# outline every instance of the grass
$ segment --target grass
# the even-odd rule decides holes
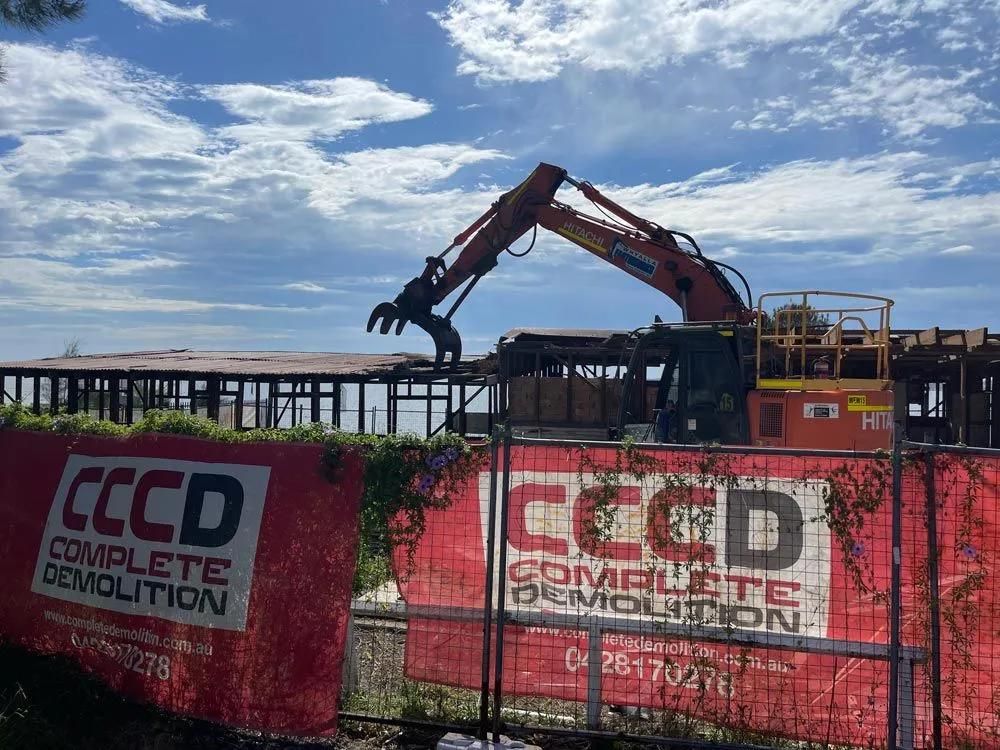
[[[0,750],[166,750],[224,748],[228,750],[276,750],[280,748],[316,749],[381,747],[383,739],[373,730],[365,737],[345,733],[337,739],[319,742],[301,742],[291,739],[233,730],[203,721],[186,718],[123,698],[63,656],[43,656],[12,645],[0,643]]]
[[[280,748],[291,750],[371,750],[433,747],[442,732],[407,730],[364,723],[344,722],[337,738],[312,742],[230,729],[204,721],[190,719],[125,699],[62,656],[43,656],[0,642],[0,750],[276,750]],[[474,692],[408,681],[392,663],[401,656],[396,634],[386,633],[378,650],[386,649],[380,660],[363,659],[360,690],[348,698],[342,710],[412,719],[474,725],[478,717],[478,697]],[[742,733],[698,723],[682,732],[661,722],[638,722],[606,716],[606,729],[628,733],[683,736],[726,743],[745,742],[772,747],[806,749],[833,748],[824,744],[774,740],[755,733]],[[514,727],[504,732],[552,750],[612,748],[619,750],[641,750],[650,746],[614,739],[593,743],[578,737],[523,736]],[[521,708],[573,715],[580,707],[564,702],[520,698],[511,702]],[[504,719],[516,724],[521,717],[506,714]]]

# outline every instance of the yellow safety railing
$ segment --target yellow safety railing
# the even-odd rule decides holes
[[[757,388],[762,389],[803,390],[837,390],[850,389],[883,390],[889,388],[890,336],[890,311],[893,303],[891,299],[873,295],[816,290],[762,294],[758,302],[757,329]],[[790,304],[769,314],[765,312],[767,302],[779,299]]]

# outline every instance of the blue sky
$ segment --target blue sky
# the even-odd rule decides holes
[[[202,4],[155,0],[91,0],[85,19],[38,37],[2,31],[8,79],[0,96],[0,360],[56,354],[74,336],[87,352],[164,348],[427,351],[430,345],[418,331],[396,339],[363,333],[372,305],[393,297],[435,252],[541,161],[560,164],[645,217],[695,235],[706,252],[744,271],[755,292],[816,287],[883,294],[895,298],[894,321],[898,327],[1000,327],[996,291],[1000,229],[1000,53],[997,0],[382,0],[207,0]],[[546,236],[524,260],[505,256],[455,316],[469,351],[485,351],[508,329],[519,326],[630,327],[680,314],[669,299],[561,240]]]

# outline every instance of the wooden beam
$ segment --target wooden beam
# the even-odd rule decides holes
[[[357,432],[362,434],[366,432],[366,427],[365,423],[366,419],[365,390],[365,382],[358,382],[358,425]]]
[[[990,384],[991,390],[990,403],[991,407],[990,416],[990,447],[995,448],[1000,448],[1000,368],[993,368],[990,372]]]
[[[988,331],[986,327],[976,329],[966,330],[964,334],[966,348],[970,350],[985,346],[988,335]]]
[[[321,405],[320,394],[321,386],[319,378],[312,378],[310,385],[310,419],[312,423],[317,423],[321,421]]]
[[[904,349],[916,348],[924,346],[934,346],[939,344],[940,335],[939,328],[936,326],[906,337],[903,341]]]
[[[110,421],[117,423],[121,421],[120,406],[120,380],[116,377],[108,378],[109,406]]]
[[[217,423],[219,422],[220,412],[220,376],[214,376],[209,378],[206,384],[208,393],[207,396],[207,417]]]
[[[237,382],[237,389],[235,398],[234,413],[234,418],[233,425],[235,429],[242,430],[244,426],[244,395],[245,383],[242,379]]]
[[[50,393],[49,410],[50,414],[54,415],[58,413],[60,403],[59,394],[59,390],[60,378],[57,376],[49,376]]]
[[[76,377],[72,376],[68,378],[67,393],[67,409],[70,414],[76,414],[78,411],[78,400],[79,394],[78,389],[79,381]]]
[[[134,389],[135,385],[130,373],[127,373],[125,378],[126,386],[126,396],[124,420],[124,424],[129,425],[133,423],[134,401]]]

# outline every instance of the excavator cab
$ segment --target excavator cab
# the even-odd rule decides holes
[[[689,324],[657,324],[638,331],[627,347],[628,364],[622,382],[622,397],[617,429],[612,430],[611,439],[631,437],[641,442],[655,442],[679,444],[748,444],[749,436],[745,398],[748,374],[742,364],[749,345],[742,327],[732,323]]]

